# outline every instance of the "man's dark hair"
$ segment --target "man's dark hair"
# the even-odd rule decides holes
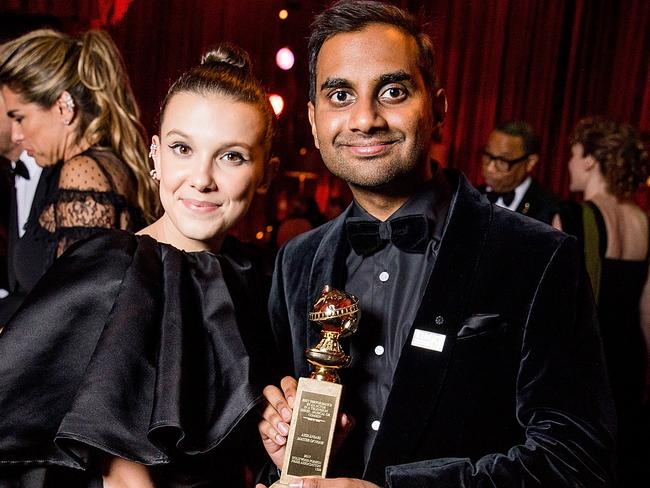
[[[522,121],[507,121],[500,124],[493,130],[504,133],[508,135],[522,138],[524,151],[527,154],[539,154],[540,146],[540,140],[530,124]]]
[[[393,26],[412,36],[416,42],[418,51],[417,64],[420,70],[429,93],[434,96],[439,86],[435,69],[433,47],[430,37],[423,30],[421,25],[413,15],[395,6],[376,1],[362,1],[340,0],[323,12],[316,16],[311,26],[312,30],[308,43],[309,57],[310,87],[310,100],[315,104],[316,94],[316,66],[319,52],[324,42],[336,34],[361,31],[371,24],[384,24]]]

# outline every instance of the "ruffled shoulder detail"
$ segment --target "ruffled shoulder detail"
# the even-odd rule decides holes
[[[267,383],[264,347],[269,330],[253,315],[264,308],[264,298],[255,296],[255,272],[249,261],[239,256],[185,253],[145,236],[135,236],[123,231],[107,231],[71,248],[49,271],[0,336],[0,457],[2,463],[53,464],[85,469],[98,456],[110,454],[149,465],[166,464],[176,456],[195,456],[236,441],[242,421],[258,402],[263,385]]]

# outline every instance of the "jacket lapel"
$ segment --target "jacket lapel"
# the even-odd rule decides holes
[[[492,215],[492,208],[468,182],[461,173],[450,172],[452,186],[457,180],[457,189],[452,198],[447,222],[436,263],[428,281],[426,290],[395,372],[392,386],[377,435],[364,474],[364,479],[383,480],[385,466],[401,464],[413,459],[426,425],[436,408],[467,300],[471,292],[473,281],[486,239]],[[440,339],[439,335],[433,336],[429,333],[444,335],[446,340],[440,352],[427,347],[426,337]],[[416,332],[416,338],[425,337],[424,347],[411,345]]]
[[[333,220],[323,236],[312,261],[307,290],[308,309],[310,312],[313,305],[319,297],[324,286],[329,285],[342,291],[344,290],[346,276],[345,269],[346,256],[349,249],[344,226],[345,220],[351,211],[351,204],[343,213]],[[305,335],[306,341],[303,345],[305,349],[310,348],[317,344],[320,339],[320,331],[310,322],[309,329]]]
[[[529,215],[533,210],[537,210],[538,188],[536,181],[533,179],[529,187],[523,197],[516,210],[516,212],[520,213],[524,215]],[[535,207],[534,209],[531,207]]]
[[[351,211],[352,206],[349,206],[342,214],[332,221],[332,225],[327,230],[322,238],[312,261],[312,265],[309,277],[308,291],[310,304],[313,304],[318,297],[324,285],[328,284],[339,289],[345,284],[345,262],[348,246],[344,226],[345,220]]]

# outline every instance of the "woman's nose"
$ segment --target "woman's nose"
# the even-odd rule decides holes
[[[192,187],[202,192],[216,189],[216,182],[213,175],[212,168],[212,161],[201,161],[196,164],[190,176],[190,183]]]

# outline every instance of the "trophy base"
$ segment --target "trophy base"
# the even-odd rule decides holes
[[[342,391],[342,385],[308,378],[300,378],[298,384],[292,419],[287,440],[287,444],[281,477],[272,487],[279,488],[287,487],[292,480],[303,477],[325,477],[326,475]]]
[[[269,488],[288,488],[289,486],[289,484],[288,483],[284,483],[280,480],[278,481],[277,481],[268,487]],[[310,476],[310,478],[313,478],[313,476]]]

